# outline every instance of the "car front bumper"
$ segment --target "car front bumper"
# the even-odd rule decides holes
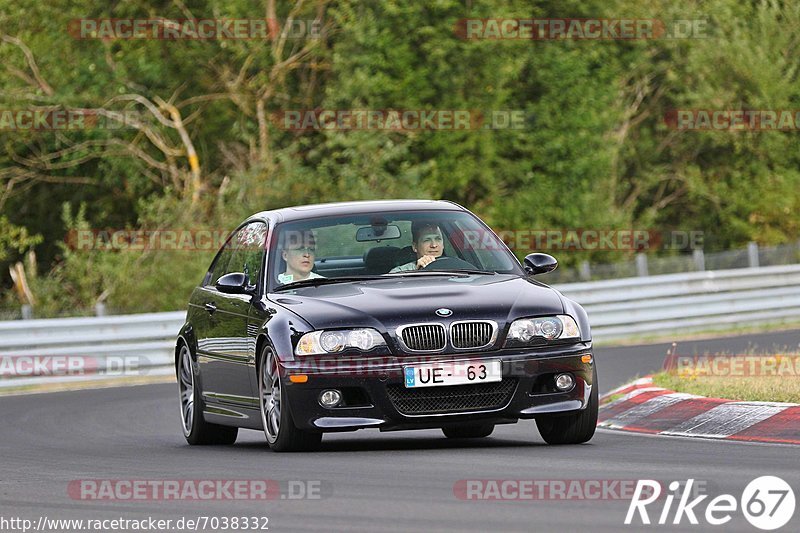
[[[470,423],[511,423],[545,414],[568,413],[586,408],[595,383],[594,360],[590,343],[478,353],[425,356],[306,359],[284,362],[285,386],[290,412],[298,428],[328,432],[375,428],[383,431],[448,427]],[[465,361],[474,362],[500,360],[504,384],[460,385],[419,389],[405,389],[403,367],[429,363]],[[356,401],[351,405],[329,408],[319,405],[319,395],[330,388],[349,393],[358,392]],[[574,386],[566,392],[557,392],[551,385],[553,375],[567,371],[574,376]],[[453,405],[460,404],[459,396],[474,396],[465,400],[463,409]],[[447,397],[445,409],[436,409],[442,401],[438,397]],[[306,375],[304,383],[297,379],[291,376]],[[482,403],[475,395],[482,395],[488,400]]]

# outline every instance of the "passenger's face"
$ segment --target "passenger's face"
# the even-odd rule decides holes
[[[314,266],[315,251],[316,247],[314,243],[304,245],[298,244],[290,245],[287,249],[283,251],[283,257],[287,264],[287,273],[298,275],[304,277],[308,275]]]
[[[420,235],[417,241],[412,246],[414,250],[417,254],[418,258],[425,256],[440,257],[443,252],[443,237],[441,231],[435,227],[430,228],[426,228]]]

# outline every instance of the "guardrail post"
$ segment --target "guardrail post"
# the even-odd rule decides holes
[[[95,304],[95,315],[99,317],[106,316],[106,307],[104,303],[100,302],[99,302]]]
[[[753,242],[749,242],[747,248],[748,257],[748,261],[749,267],[754,268],[759,267],[759,252],[757,243]]]
[[[581,280],[588,281],[591,279],[591,272],[590,265],[589,261],[581,261],[579,268],[579,276]]]
[[[27,304],[23,304],[21,307],[21,311],[22,319],[24,320],[28,320],[33,319],[33,308],[31,305]]]
[[[645,253],[636,253],[636,264],[637,276],[642,277],[649,275],[648,271],[648,267],[647,256]]]
[[[693,258],[696,270],[699,271],[705,271],[705,264],[704,251],[701,249],[693,249]]]

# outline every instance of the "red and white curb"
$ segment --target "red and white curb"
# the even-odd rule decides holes
[[[603,428],[653,434],[718,439],[791,444],[800,444],[800,404],[769,402],[734,401],[691,395],[653,386],[651,377],[645,377],[611,391],[601,398],[598,427]],[[611,397],[621,395],[618,399],[609,402]]]

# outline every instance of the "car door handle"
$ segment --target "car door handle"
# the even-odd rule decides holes
[[[212,314],[216,311],[217,307],[215,303],[211,302],[208,302],[204,304],[205,309],[211,314]]]

